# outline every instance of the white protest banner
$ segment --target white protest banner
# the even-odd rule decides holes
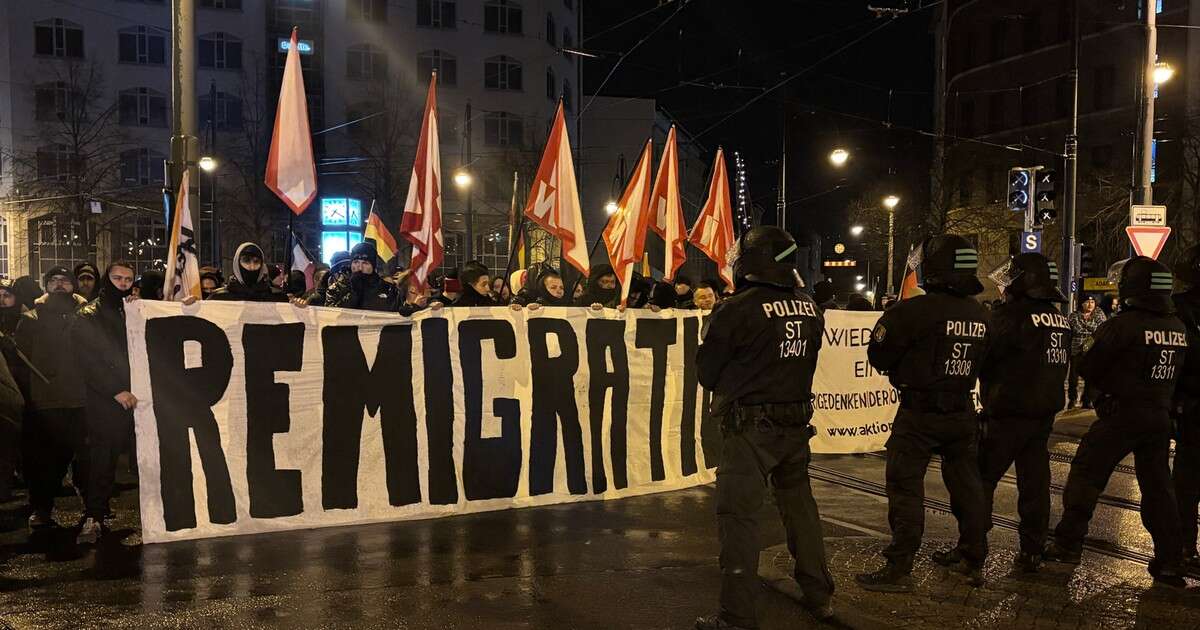
[[[892,423],[899,406],[899,396],[886,376],[875,371],[867,361],[867,350],[875,324],[883,313],[831,310],[825,312],[825,334],[813,383],[814,401],[814,416],[812,423],[816,432],[809,445],[813,453],[852,453],[881,451],[889,435]]]
[[[702,323],[699,311],[596,311],[574,307],[515,311],[503,308],[445,309],[410,319],[388,314],[274,304],[202,302],[192,305],[140,300],[126,310],[133,392],[141,402],[135,412],[144,541],[151,542],[406,519],[578,501],[618,498],[695,486],[713,481],[719,437],[693,367]]]

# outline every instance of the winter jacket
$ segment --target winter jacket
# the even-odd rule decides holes
[[[34,309],[24,314],[15,331],[17,346],[49,382],[35,375],[21,362],[14,363],[17,372],[17,380],[31,409],[62,409],[83,408],[84,393],[81,373],[79,369],[79,356],[72,342],[71,330],[77,319],[76,310],[86,302],[76,294],[47,294],[35,300]]]
[[[131,390],[125,319],[124,299],[102,288],[99,297],[81,308],[73,330],[72,341],[77,351],[86,391],[85,397],[87,413],[92,420],[132,421],[132,410],[125,410],[114,398],[117,394]]]
[[[1086,351],[1085,344],[1089,344],[1094,333],[1107,319],[1103,311],[1097,308],[1093,311],[1090,319],[1085,319],[1083,313],[1079,311],[1070,314],[1068,320],[1072,333],[1072,356],[1079,355]]]
[[[337,277],[328,287],[325,306],[334,307],[389,312],[399,312],[404,299],[397,287],[387,282],[377,274],[356,273]]]

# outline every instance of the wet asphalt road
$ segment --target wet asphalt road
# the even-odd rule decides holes
[[[136,491],[129,477],[118,502],[117,531],[94,550],[80,550],[67,529],[30,541],[24,529],[24,512],[19,501],[0,505],[0,619],[15,628],[121,627],[126,628],[689,628],[695,616],[712,611],[719,586],[712,487],[612,501],[507,511],[438,519],[141,546],[136,531]],[[829,539],[853,546],[886,535],[886,501],[825,482],[813,482]],[[1136,511],[1100,506],[1090,535],[1148,554],[1152,549]],[[813,627],[814,621],[783,596],[764,589],[762,628]],[[870,456],[818,456],[814,463],[868,480],[882,482],[884,459]],[[954,537],[954,521],[945,514],[927,509],[927,537]],[[1106,494],[1138,500],[1134,476],[1116,472]],[[783,542],[772,505],[763,507],[763,547]],[[1002,482],[997,493],[996,513],[1015,517],[1015,487]],[[938,471],[932,468],[927,479],[927,496],[946,499]],[[77,499],[61,498],[59,519],[68,524],[78,512]],[[1068,465],[1054,463],[1054,484],[1065,484]],[[1058,452],[1073,453],[1075,443],[1067,439],[1052,446]],[[1011,535],[996,533],[992,545],[1011,543]],[[1115,571],[1141,571],[1125,562]]]

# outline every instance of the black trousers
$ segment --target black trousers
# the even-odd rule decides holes
[[[1085,407],[1091,407],[1095,402],[1097,394],[1095,388],[1078,374],[1078,367],[1082,361],[1082,355],[1073,355],[1069,364],[1068,379],[1068,408],[1075,406],[1079,389],[1079,381],[1084,379],[1083,397],[1080,404]]]
[[[1073,551],[1081,550],[1098,499],[1115,468],[1126,455],[1133,454],[1138,485],[1142,496],[1141,511],[1142,522],[1153,539],[1155,556],[1153,568],[1177,568],[1182,558],[1182,538],[1178,507],[1170,480],[1169,455],[1171,424],[1168,409],[1129,404],[1123,405],[1115,399],[1103,399],[1097,407],[1098,419],[1083,437],[1072,463],[1063,497],[1063,517],[1055,529],[1056,544]]]
[[[88,414],[88,448],[90,463],[87,489],[86,516],[100,520],[108,513],[114,486],[119,455],[125,451],[131,439],[132,420],[131,413],[127,412],[116,414],[106,411]]]
[[[1177,418],[1176,447],[1172,477],[1180,518],[1184,555],[1194,556],[1197,552],[1197,511],[1200,506],[1200,400],[1193,400],[1187,404],[1181,417]]]
[[[11,495],[13,489],[14,473],[18,459],[19,445],[21,441],[20,433],[22,429],[0,418],[0,501],[8,499]]]
[[[795,578],[809,602],[817,606],[828,601],[834,590],[834,583],[826,564],[821,523],[817,506],[811,491],[808,470],[810,455],[808,441],[811,435],[808,426],[772,427],[764,429],[751,425],[741,432],[726,432],[716,481],[718,530],[721,547],[720,562],[722,577],[719,612],[724,620],[735,625],[750,628],[757,627],[755,605],[760,588],[757,571],[760,549],[755,515],[762,506],[768,486],[773,488],[777,505],[784,523],[788,548],[795,561]]]
[[[958,547],[967,562],[980,567],[988,554],[986,536],[990,513],[986,509],[977,456],[978,420],[974,412],[946,413],[922,412],[901,408],[898,412],[887,444],[886,483],[888,498],[888,517],[893,537],[884,554],[890,564],[905,572],[911,571],[915,555],[920,548],[924,527],[924,481],[930,459],[935,452],[942,457],[942,476],[959,520],[960,536]]]
[[[24,473],[29,487],[29,504],[34,511],[47,511],[52,509],[64,477],[74,461],[76,470],[74,482],[81,495],[86,495],[85,483],[88,466],[86,447],[86,431],[83,408],[66,409],[44,409],[31,411],[26,418],[22,433]]]
[[[1044,548],[1049,531],[1051,474],[1047,444],[1053,425],[1053,416],[1040,418],[993,418],[988,421],[986,433],[980,442],[979,461],[988,531],[992,528],[991,517],[996,486],[1010,467],[1015,463],[1018,493],[1019,532],[1021,552],[1040,554]]]

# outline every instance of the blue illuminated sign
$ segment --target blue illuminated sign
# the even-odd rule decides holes
[[[310,40],[298,40],[298,50],[300,54],[305,55],[312,54],[314,49],[313,42]],[[286,53],[290,48],[290,38],[278,38],[277,49],[280,52]]]

